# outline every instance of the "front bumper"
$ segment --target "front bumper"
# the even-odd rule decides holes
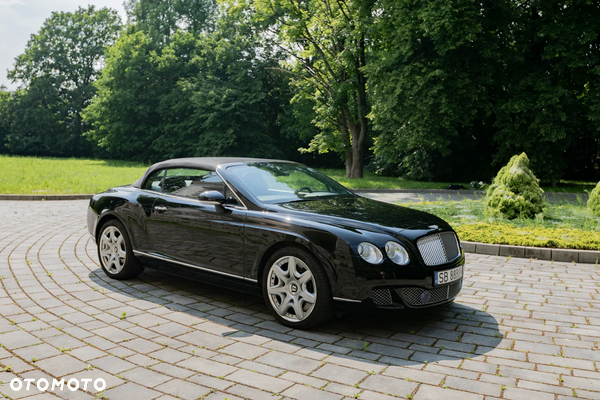
[[[442,305],[453,301],[459,294],[463,284],[463,278],[445,285],[438,286],[433,288],[427,288],[416,286],[383,285],[372,288],[370,297],[362,300],[358,300],[336,297],[333,298],[337,305],[344,308],[353,306],[365,308],[391,309],[420,308]]]
[[[334,299],[338,305],[347,306],[356,306],[361,305],[371,309],[375,308],[386,309],[421,308],[440,305],[453,301],[459,294],[463,284],[465,269],[465,260],[463,251],[454,261],[442,266],[430,268],[425,268],[417,266],[401,273],[396,272],[393,279],[386,279],[383,273],[384,279],[366,279],[356,276],[352,278],[348,276],[337,286],[334,292]],[[441,285],[434,285],[434,272],[450,270],[462,266],[462,274],[460,279]],[[361,261],[355,258],[354,262]]]

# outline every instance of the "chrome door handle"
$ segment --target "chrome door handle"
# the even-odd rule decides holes
[[[167,211],[167,207],[165,206],[156,206],[155,205],[154,210],[159,213],[163,213]]]

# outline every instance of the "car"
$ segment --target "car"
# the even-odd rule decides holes
[[[96,195],[90,200],[87,217],[89,233],[96,240],[100,264],[107,276],[116,279],[134,278],[149,267],[182,277],[228,287],[251,294],[262,295],[269,310],[281,324],[298,329],[310,328],[327,321],[338,311],[350,312],[354,309],[411,309],[445,304],[454,300],[461,290],[464,273],[465,258],[459,239],[448,223],[428,213],[359,196],[317,170],[295,162],[265,159],[213,157],[173,159],[153,164],[140,179],[130,185],[115,187]]]

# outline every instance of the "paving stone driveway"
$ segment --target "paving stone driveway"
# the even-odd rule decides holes
[[[95,243],[91,242],[84,224],[87,201],[29,202],[0,201],[0,335],[1,393],[9,397],[88,399],[103,396],[110,399],[240,399],[331,399],[354,398],[379,400],[391,398],[434,399],[600,399],[600,269],[592,265],[467,255],[466,284],[454,305],[412,313],[344,316],[314,331],[291,330],[274,322],[260,299],[200,283],[186,282],[148,270],[136,280],[121,282],[107,279],[97,264]],[[108,383],[104,392],[59,390],[41,392],[34,388],[13,392],[8,382],[13,379],[102,378]]]

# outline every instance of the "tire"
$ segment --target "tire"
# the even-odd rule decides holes
[[[315,256],[308,251],[297,247],[286,247],[275,252],[268,260],[262,275],[262,286],[263,294],[267,306],[278,322],[289,327],[299,329],[306,329],[321,324],[335,315],[330,283],[326,273]]]
[[[98,257],[102,268],[108,277],[115,279],[122,280],[132,278],[137,276],[143,272],[144,268],[134,255],[130,239],[122,223],[117,220],[109,220],[101,228],[97,240]]]

